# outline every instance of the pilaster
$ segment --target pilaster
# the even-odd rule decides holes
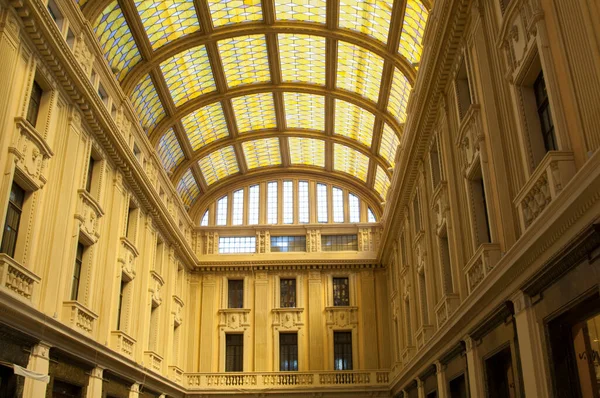
[[[323,314],[322,310],[324,306],[322,300],[323,295],[322,292],[323,286],[322,279],[322,275],[319,270],[309,271],[308,280],[308,327],[307,327],[309,342],[309,370],[324,370],[324,351]]]
[[[448,385],[445,370],[445,365],[440,362],[441,361],[437,361],[434,363],[436,367],[437,389],[437,398],[451,398],[448,390]]]
[[[100,367],[96,367],[91,370],[89,377],[88,385],[87,389],[86,398],[102,398],[102,392],[103,374],[104,368]]]
[[[255,292],[254,309],[255,315],[254,320],[255,342],[255,371],[267,371],[276,369],[269,369],[269,360],[268,339],[269,331],[268,318],[269,310],[268,306],[269,298],[269,286],[267,272],[258,272],[255,276]]]
[[[469,381],[470,397],[475,398],[485,397],[483,383],[484,379],[483,366],[481,359],[478,354],[477,345],[475,341],[467,335],[464,339],[466,346],[466,352],[469,376]]]
[[[40,342],[32,348],[27,368],[27,370],[42,374],[48,374],[49,368],[49,351],[51,347],[44,342]],[[23,392],[23,398],[35,398],[44,397],[46,394],[47,382],[35,380],[32,378],[26,377]]]

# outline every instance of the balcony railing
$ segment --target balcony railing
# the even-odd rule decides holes
[[[4,253],[0,253],[0,289],[4,290],[17,296],[22,299],[35,302],[38,286],[40,282],[40,278],[31,271],[17,262],[11,257]]]

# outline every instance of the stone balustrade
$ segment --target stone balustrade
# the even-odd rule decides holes
[[[131,337],[122,331],[111,331],[111,345],[114,350],[121,354],[130,358],[134,357],[133,356],[136,340]]]
[[[67,301],[63,303],[63,310],[62,317],[65,322],[74,329],[82,333],[90,335],[93,334],[94,330],[95,322],[98,317],[98,315],[77,301]]]
[[[150,369],[160,374],[162,370],[163,357],[154,351],[145,351],[144,354],[145,365]]]
[[[435,311],[437,324],[437,328],[440,328],[444,324],[445,324],[450,317],[457,309],[460,304],[460,298],[458,294],[452,293],[454,294],[446,294],[440,301],[436,306]]]
[[[0,253],[0,289],[8,292],[20,298],[34,303],[37,294],[40,278],[32,272],[17,262],[11,257],[4,253]]]
[[[486,243],[481,245],[464,268],[467,279],[468,291],[470,295],[475,288],[479,285],[492,270],[501,257],[500,246],[497,244]]]

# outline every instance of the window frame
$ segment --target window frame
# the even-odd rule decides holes
[[[6,253],[9,257],[14,258],[18,240],[19,238],[19,232],[23,214],[23,210],[27,196],[27,191],[14,181],[11,183],[11,190],[9,194],[9,198],[2,235],[2,239],[0,243],[0,253]],[[7,230],[9,221],[11,214],[17,217],[15,224],[16,228],[10,227],[10,230]],[[15,199],[19,199],[15,201],[11,198],[16,187],[19,191],[19,198],[15,193]],[[10,241],[8,241],[9,232],[14,238]],[[8,245],[10,245],[10,250],[6,250]]]
[[[244,279],[227,278],[227,309],[244,309],[245,299],[244,295],[245,291],[245,286]],[[237,288],[232,290],[232,287]],[[237,295],[233,294],[237,293]]]
[[[279,372],[297,372],[299,369],[299,351],[298,332],[279,332]],[[288,369],[283,369],[284,356],[288,356],[287,363],[295,361],[295,366],[288,366]],[[295,344],[291,343],[284,343],[285,338],[292,336],[296,337],[295,338]],[[292,348],[292,353],[289,352],[289,348]],[[288,349],[284,350],[283,347],[288,347]],[[286,336],[286,337],[282,339],[282,336]],[[295,355],[294,352],[294,346],[295,348]]]
[[[333,349],[333,370],[338,371],[349,371],[353,370],[354,360],[354,350],[353,348],[354,338],[353,334],[351,330],[335,330],[332,337]],[[349,341],[338,342],[336,341],[338,336],[340,337],[342,336],[349,337]],[[344,349],[342,353],[342,357],[338,359],[338,354],[340,346]],[[343,365],[339,369],[337,365],[341,359]],[[348,357],[348,348],[349,349],[349,359]],[[349,367],[348,364],[348,358],[349,360]]]
[[[224,372],[244,372],[244,333],[234,333],[226,332],[225,335],[224,363]],[[232,351],[233,351],[231,355],[234,361],[233,366],[234,370],[229,368],[229,363],[228,359],[230,356],[230,347]],[[237,339],[239,336],[239,343],[237,340],[235,345],[230,343],[229,339],[233,340],[233,335]]]

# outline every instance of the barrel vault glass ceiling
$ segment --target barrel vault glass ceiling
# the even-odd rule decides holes
[[[109,65],[126,93],[131,99],[140,121],[185,205],[192,209],[202,196],[224,185],[263,173],[326,172],[328,176],[361,186],[383,202],[389,187],[396,154],[406,117],[407,103],[415,80],[422,51],[422,40],[432,0],[77,0],[83,12],[90,21]]]

